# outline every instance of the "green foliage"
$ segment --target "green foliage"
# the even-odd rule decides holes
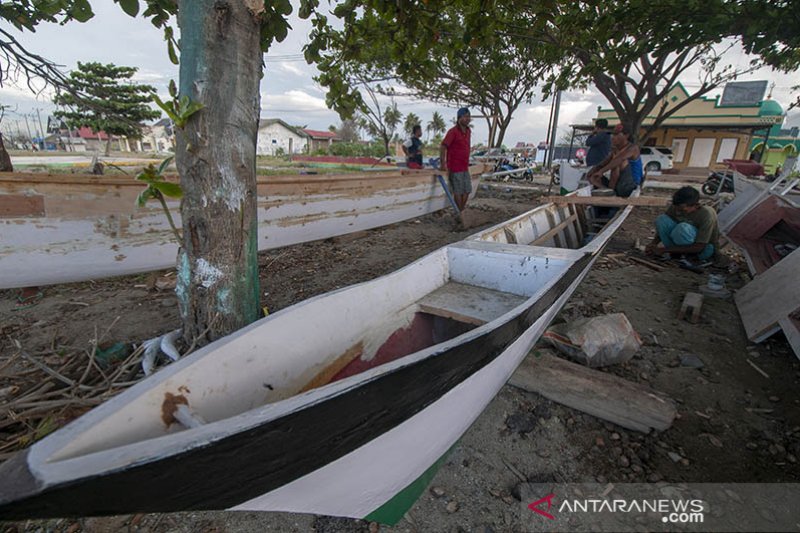
[[[70,127],[77,128],[84,126],[90,127],[95,132],[104,131],[109,134],[137,138],[141,136],[141,122],[158,118],[162,115],[147,105],[155,94],[155,90],[152,86],[135,84],[128,81],[136,72],[136,68],[91,62],[83,63],[78,62],[78,68],[71,73],[69,79],[70,92],[65,92],[55,96],[53,102],[68,109],[54,112],[55,116],[64,120]]]
[[[177,90],[174,81],[170,79],[169,90],[171,99],[166,102],[162,101],[157,95],[153,95],[153,99],[158,106],[162,109],[178,128],[183,129],[190,117],[202,109],[205,105],[191,100],[188,95],[177,97]]]
[[[169,165],[172,161],[174,157],[169,157],[162,161],[158,167],[151,164],[144,168],[135,178],[147,184],[147,186],[137,197],[136,203],[140,207],[144,207],[149,199],[155,199],[159,201],[180,247],[182,241],[181,237],[173,220],[164,197],[180,199],[184,195],[180,185],[166,181],[164,173]]]
[[[384,147],[382,143],[337,142],[331,145],[327,153],[334,156],[357,157],[381,157],[385,155]]]

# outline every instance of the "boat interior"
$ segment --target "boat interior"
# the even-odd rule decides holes
[[[780,196],[776,195],[769,195],[751,209],[729,230],[727,235],[732,241],[743,249],[753,272],[759,274],[767,270],[800,245],[800,210]]]
[[[82,418],[48,458],[55,461],[77,457],[218,422],[266,406],[277,407],[283,399],[298,400],[298,394],[323,392],[316,390],[359,374],[368,380],[396,365],[402,366],[440,352],[469,338],[468,333],[493,321],[495,326],[518,315],[565,274],[572,264],[595,248],[579,247],[592,237],[584,206],[555,206],[549,203],[460,242],[444,247],[389,275],[307,300],[263,319],[171,365]]]

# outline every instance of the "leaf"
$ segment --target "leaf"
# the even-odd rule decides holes
[[[168,40],[167,43],[168,55],[171,62],[176,65],[179,65],[179,60],[175,50],[175,48],[172,40]]]
[[[137,16],[139,9],[139,4],[138,0],[117,0],[124,12],[130,16],[133,17]]]
[[[177,88],[175,82],[171,79],[169,83],[168,88],[170,96],[174,98],[177,97]]]
[[[173,198],[181,198],[183,194],[182,195],[182,190],[179,184],[168,182],[157,182],[150,185],[164,195]]]
[[[136,200],[137,207],[144,207],[148,200],[156,197],[152,189],[149,187],[139,193]]]
[[[163,175],[164,172],[168,166],[173,160],[175,156],[171,156],[162,161],[162,162],[159,166],[158,170],[157,171],[158,175]]]
[[[92,18],[94,14],[88,1],[89,0],[75,0],[69,13],[71,17],[80,22],[85,22]]]

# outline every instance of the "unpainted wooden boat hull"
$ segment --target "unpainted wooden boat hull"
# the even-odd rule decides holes
[[[140,273],[175,266],[177,252],[176,241],[158,202],[152,200],[143,208],[136,207],[135,200],[144,187],[142,182],[123,177],[65,176],[33,174],[2,174],[0,178],[0,289],[71,282]],[[389,172],[334,175],[269,176],[258,178],[258,250],[267,250],[384,226],[450,207],[433,171],[394,170]],[[472,167],[474,197],[483,165]],[[176,224],[180,226],[179,203],[168,202]]]

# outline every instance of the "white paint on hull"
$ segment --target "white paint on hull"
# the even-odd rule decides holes
[[[86,193],[81,203],[102,203],[127,199],[122,205],[128,212],[102,214],[58,215],[43,217],[0,219],[0,289],[71,282],[139,273],[175,266],[178,248],[166,219],[155,202],[142,209],[134,209],[134,198],[139,189],[94,185],[96,192]],[[307,192],[308,187],[318,191],[326,187],[320,180],[295,186],[296,192],[287,191],[293,185],[273,184],[281,192],[268,197],[260,196],[258,200],[258,244],[261,251],[384,226],[447,208],[449,204],[437,180],[427,175],[397,176],[397,188],[381,188],[372,185],[381,176],[367,175],[350,184],[323,192]],[[178,202],[169,203],[177,227],[181,226]],[[9,191],[20,193],[0,180],[0,197]],[[69,203],[77,195],[69,194],[59,201]],[[473,177],[473,196],[477,189],[478,173]],[[54,191],[60,184],[49,184]],[[31,187],[28,193],[34,194],[36,187]]]

